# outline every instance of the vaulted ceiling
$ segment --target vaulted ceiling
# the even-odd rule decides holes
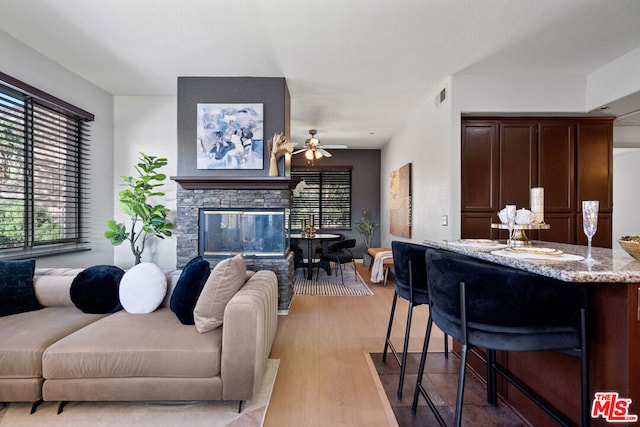
[[[541,74],[584,76],[622,55],[640,46],[640,0],[314,0],[0,0],[0,29],[73,72],[114,95],[175,95],[177,76],[244,76],[285,77],[291,94],[292,140],[305,141],[310,128],[318,129],[318,137],[326,144],[348,144],[351,148],[380,147],[402,126],[417,106],[431,101],[447,77],[456,73]]]

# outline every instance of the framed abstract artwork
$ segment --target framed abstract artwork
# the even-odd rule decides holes
[[[411,187],[411,162],[391,172],[390,187],[390,234],[398,236],[411,238],[412,212]]]
[[[229,104],[197,103],[197,169],[264,169],[263,104]]]

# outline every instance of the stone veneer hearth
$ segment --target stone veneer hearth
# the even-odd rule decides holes
[[[199,230],[199,208],[236,208],[240,209],[261,208],[283,209],[290,207],[290,179],[281,177],[255,179],[227,178],[171,177],[179,183],[177,191],[177,225],[175,234],[177,242],[177,265],[180,269],[193,257],[198,256]],[[285,310],[289,308],[293,294],[294,272],[292,253],[288,252],[286,257],[278,258],[245,258],[248,269],[253,270],[267,269],[275,272],[279,281],[278,310]],[[213,267],[221,258],[205,257]]]

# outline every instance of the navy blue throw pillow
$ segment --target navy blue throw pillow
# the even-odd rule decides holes
[[[35,259],[11,261],[0,261],[0,317],[25,312],[36,310],[42,308],[35,295],[33,280],[35,269]]]
[[[98,314],[104,314],[116,312],[122,308],[119,299],[119,283],[125,271],[115,266],[105,265],[96,265],[88,268],[79,273],[72,282],[70,289],[70,297],[75,306],[85,313]]]
[[[209,262],[200,257],[196,257],[189,261],[184,267],[173,292],[170,301],[170,309],[174,312],[181,323],[187,325],[195,325],[193,312],[198,299],[203,288],[211,272]]]

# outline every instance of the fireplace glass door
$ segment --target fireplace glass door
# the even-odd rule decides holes
[[[206,256],[230,256],[242,252],[244,256],[263,257],[281,257],[285,255],[287,244],[286,214],[285,209],[235,210],[222,210],[205,208],[200,211],[200,233],[199,240],[200,254]]]

